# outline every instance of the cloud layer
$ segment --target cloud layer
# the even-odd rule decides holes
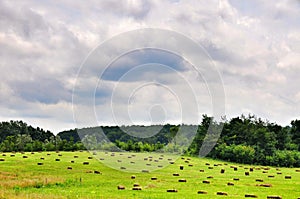
[[[222,78],[225,95],[225,112],[228,117],[251,113],[286,126],[291,119],[299,118],[300,100],[300,21],[300,2],[295,0],[285,0],[274,2],[260,0],[244,1],[232,0],[192,1],[131,1],[96,1],[80,2],[68,1],[60,2],[28,0],[20,2],[0,1],[0,76],[0,102],[1,120],[20,119],[34,125],[38,125],[56,132],[77,126],[73,119],[72,93],[74,85],[82,80],[76,79],[78,70],[90,52],[100,44],[115,36],[124,32],[141,28],[160,28],[175,31],[192,39],[206,50],[219,71]],[[89,89],[95,89],[95,111],[99,124],[131,123],[128,119],[128,112],[136,123],[182,122],[182,107],[193,110],[193,97],[198,105],[197,111],[191,111],[190,117],[185,116],[183,122],[193,122],[204,113],[212,114],[211,95],[202,77],[198,75],[189,63],[172,53],[153,50],[132,52],[122,57],[109,67],[102,77],[95,72],[102,67],[101,60],[111,59],[102,55],[95,61],[95,65],[89,65],[90,69],[80,88],[80,99],[75,106],[80,106],[83,111],[89,100]],[[142,70],[128,73],[131,69],[147,63]],[[113,54],[118,47],[106,50]],[[185,98],[178,101],[178,96],[186,94]],[[92,116],[86,113],[85,117],[88,121]],[[112,108],[118,118],[113,119]],[[118,46],[127,45],[126,40]],[[155,83],[142,87],[147,82]]]

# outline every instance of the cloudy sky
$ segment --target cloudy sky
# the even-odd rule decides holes
[[[224,104],[224,113],[229,118],[244,114],[253,113],[258,116],[283,125],[288,125],[291,119],[300,118],[300,0],[284,0],[278,1],[260,0],[242,1],[238,0],[186,1],[169,0],[137,1],[132,0],[124,1],[111,0],[75,2],[70,0],[60,1],[10,1],[0,0],[0,113],[0,121],[21,119],[29,124],[56,132],[85,125],[111,124],[193,123],[197,122],[203,113],[214,114],[214,100]],[[143,28],[163,29],[185,37],[202,47],[203,52],[190,50],[203,60],[195,69],[188,55],[180,52],[181,44],[186,44],[175,36],[173,44],[179,44],[175,50],[154,48],[163,45],[167,48],[171,39],[161,36],[146,35],[136,38],[137,42],[126,38],[126,32],[139,30]],[[210,79],[205,73],[209,66],[214,68],[212,76],[218,79]],[[131,48],[130,52],[120,55],[120,49]],[[148,45],[154,49],[137,49]],[[105,45],[105,52],[97,50]]]

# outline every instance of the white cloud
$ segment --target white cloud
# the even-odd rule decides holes
[[[99,69],[119,49],[113,48],[107,50],[108,54],[99,54],[96,60],[91,60],[90,67],[83,79],[75,79],[80,65],[91,50],[108,39],[123,32],[148,27],[169,29],[183,34],[191,38],[206,49],[219,70],[224,83],[226,98],[226,112],[229,118],[248,111],[282,124],[288,124],[290,119],[299,117],[295,111],[300,109],[299,101],[300,37],[300,5],[299,1],[287,0],[272,2],[265,0],[241,1],[237,0],[203,1],[194,0],[184,1],[115,1],[96,1],[82,2],[66,1],[62,2],[38,1],[0,1],[0,63],[1,71],[0,94],[2,119],[6,120],[18,118],[55,131],[75,127],[72,116],[72,90],[75,82],[82,83],[78,102],[80,110],[86,111],[85,117],[86,121],[93,120],[93,113],[85,106],[92,102],[86,94],[95,89],[98,83]],[[114,106],[127,111],[127,92],[137,87],[144,79],[148,81],[156,76],[158,80],[181,95],[185,93],[187,88],[176,74],[155,71],[159,73],[144,73],[133,82],[123,82],[119,84],[119,98]],[[180,74],[185,76],[194,89],[199,107],[199,112],[212,113],[210,93],[191,67],[187,67],[182,70],[176,69]],[[154,102],[163,104],[167,115],[178,115],[176,103],[167,92],[143,90],[137,110],[148,110]],[[99,119],[104,123],[111,124],[110,95],[116,83],[113,79],[102,82],[103,86],[97,96],[98,102],[95,109],[100,110]],[[141,60],[123,59],[124,64],[136,63]],[[128,40],[116,45],[121,48],[133,42]],[[193,108],[185,100],[181,101],[189,111]],[[136,113],[136,117],[147,118],[142,111]],[[162,42],[160,38],[156,38],[154,42]],[[176,116],[170,119],[176,122]],[[164,114],[158,110],[156,114]],[[120,64],[116,71],[120,71]]]

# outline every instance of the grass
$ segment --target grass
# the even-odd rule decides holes
[[[300,172],[296,172],[297,168],[280,168],[268,167],[269,169],[259,166],[242,165],[214,160],[208,159],[192,158],[186,162],[188,157],[181,157],[176,160],[175,156],[167,155],[144,153],[117,153],[113,156],[109,153],[99,152],[94,156],[87,152],[60,152],[61,156],[54,152],[32,153],[23,154],[17,153],[12,158],[10,152],[0,157],[5,160],[0,162],[0,198],[225,198],[245,198],[245,194],[253,194],[258,196],[258,198],[266,198],[270,195],[278,195],[290,199],[300,197]],[[134,183],[138,183],[142,190],[132,190]],[[271,184],[273,187],[266,187],[256,186],[259,184]],[[226,192],[229,196],[219,196],[216,192]],[[121,190],[117,189],[117,185],[123,185],[127,189]],[[175,189],[179,192],[167,192],[168,189]],[[239,169],[236,171],[229,167],[234,165]],[[196,194],[201,190],[207,192],[207,194]],[[205,184],[201,182],[207,179],[211,184]],[[142,169],[150,171],[148,173],[140,173]],[[158,170],[158,165],[165,166],[163,169]],[[248,171],[251,167],[255,167],[253,172]],[[264,182],[256,182],[256,179],[262,179]],[[100,171],[102,174],[95,174],[94,171]],[[179,182],[180,179],[184,179],[188,182]],[[136,179],[131,179],[132,174],[136,176]],[[221,169],[225,169],[225,173],[221,174]],[[291,176],[291,179],[285,179],[285,176]],[[179,170],[181,165],[184,166],[183,170]],[[245,172],[249,172],[249,176],[245,176]],[[172,176],[177,172],[180,176]],[[234,185],[226,185],[231,181]],[[239,181],[233,180],[233,178],[239,178]],[[25,154],[29,158],[22,158]],[[40,161],[44,165],[37,165]],[[87,166],[83,162],[90,162]],[[156,180],[151,180],[152,177],[156,177]],[[172,160],[175,164],[169,164]],[[126,167],[122,171],[120,167]],[[153,157],[150,162],[149,156]],[[59,158],[61,161],[54,161]],[[147,156],[149,160],[144,160]],[[262,172],[267,170],[267,174]],[[91,160],[87,157],[93,157]],[[104,159],[99,161],[100,157]],[[205,170],[201,173],[199,170]],[[213,177],[208,179],[209,175]],[[275,177],[267,177],[272,175]],[[71,163],[72,160],[76,162]],[[152,164],[148,166],[145,164]],[[207,169],[211,167],[214,169]],[[276,174],[279,172],[283,174]]]

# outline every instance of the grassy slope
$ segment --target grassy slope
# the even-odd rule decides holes
[[[58,156],[58,154],[53,152],[49,155],[45,152],[32,154],[28,153],[24,154],[17,153],[13,158],[10,152],[5,155],[0,157],[6,161],[0,161],[0,198],[217,198],[222,198],[227,196],[217,196],[216,192],[220,191],[228,193],[228,198],[245,198],[244,194],[254,194],[261,198],[267,198],[268,195],[279,195],[285,198],[291,199],[300,197],[300,172],[296,172],[296,168],[280,168],[280,171],[271,167],[268,173],[263,173],[264,167],[255,167],[261,169],[250,172],[250,176],[245,176],[245,171],[249,171],[250,166],[233,164],[219,161],[206,159],[193,158],[186,164],[187,156],[184,160],[180,158],[176,160],[175,164],[169,164],[166,168],[148,173],[140,173],[124,172],[110,168],[101,163],[94,158],[91,160],[87,158],[92,154],[85,152],[61,152],[62,156]],[[113,157],[102,152],[97,155],[106,159],[102,161],[108,164],[126,167],[126,170],[130,170],[131,161],[134,161],[135,169],[139,170],[144,169],[155,169],[158,165],[169,162],[165,159],[171,158],[165,155],[164,159],[154,163],[154,160],[161,156],[153,157],[153,161],[142,160],[150,154],[136,154],[136,157],[127,158],[134,153],[130,153],[121,155],[118,153]],[[139,183],[143,190],[141,191],[135,191],[131,190],[134,183]],[[256,186],[256,185],[266,183],[273,184],[270,188]],[[166,189],[178,189],[178,193],[167,193]],[[127,190],[117,190],[117,185],[124,185]],[[197,194],[197,190],[203,190],[209,193],[204,195]],[[101,171],[102,175],[86,172],[95,170]],[[238,167],[238,171],[234,171],[230,166],[235,165]],[[202,180],[209,180],[212,184],[203,184]],[[257,178],[263,179],[265,182],[255,182]],[[292,179],[285,179],[286,174],[292,176]],[[180,177],[174,177],[172,173],[179,173]],[[228,186],[227,182],[233,182],[235,186]],[[184,165],[184,170],[179,170],[179,165]],[[83,165],[83,161],[88,161],[90,165]],[[221,168],[225,169],[225,174],[220,173]],[[158,179],[155,181],[149,179],[154,176]],[[188,182],[177,182],[183,178]],[[208,169],[207,162],[214,169]],[[42,166],[37,165],[38,162],[44,162]],[[131,175],[135,175],[137,179],[131,179]],[[67,169],[68,165],[72,167],[72,171]],[[22,158],[23,155],[28,155],[26,159]],[[268,175],[274,175],[274,178],[269,178]],[[213,179],[207,179],[208,176],[213,176]],[[239,181],[234,181],[233,178],[239,178]],[[204,173],[198,171],[201,169],[205,170]],[[214,166],[214,164],[223,164],[220,166]],[[60,158],[59,162],[55,161],[56,158]],[[46,160],[39,160],[42,156]],[[76,163],[69,163],[72,159]],[[149,162],[152,166],[145,166]],[[117,160],[123,161],[117,164]],[[78,154],[78,158],[73,157]],[[188,164],[193,164],[193,166],[188,166]],[[279,172],[283,174],[276,174]]]

